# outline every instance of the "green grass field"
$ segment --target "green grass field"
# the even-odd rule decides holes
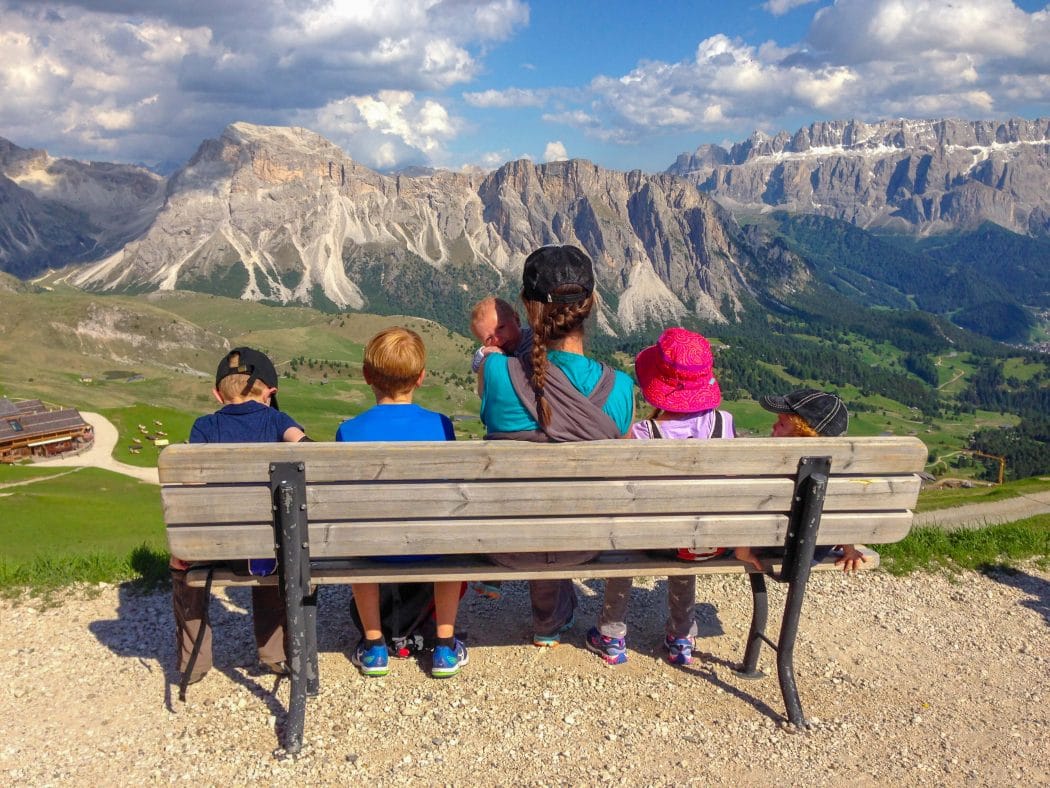
[[[165,561],[166,543],[158,487],[101,469],[50,469],[48,474],[37,473],[46,469],[11,466],[3,469],[0,485],[29,480],[33,483],[0,488],[0,588],[10,589],[26,586],[41,588],[57,587],[76,582],[108,582],[139,577],[154,577]]]

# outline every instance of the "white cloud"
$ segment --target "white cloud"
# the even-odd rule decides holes
[[[440,103],[429,99],[420,100],[408,91],[382,91],[373,96],[353,96],[334,101],[314,113],[306,113],[298,122],[317,131],[345,149],[366,165],[381,169],[409,163],[421,164],[443,160],[445,156],[445,143],[454,137],[460,125]]]
[[[341,0],[225,0],[209,3],[173,3],[163,0],[55,0],[47,5],[32,0],[8,0],[0,4],[0,93],[3,97],[0,135],[67,155],[89,156],[102,151],[129,160],[187,157],[202,139],[216,136],[230,121],[241,120],[267,124],[285,124],[337,117],[341,101],[352,109],[363,134],[384,136],[383,157],[439,152],[459,127],[439,100],[422,101],[414,97],[471,81],[480,69],[477,57],[488,45],[508,38],[528,22],[529,10],[523,0],[385,0],[380,4]]]
[[[513,88],[502,90],[491,90],[463,93],[463,99],[472,106],[482,108],[540,107],[547,102],[547,93],[541,91]]]
[[[988,117],[1024,111],[1023,105],[1050,103],[1050,10],[1028,14],[1007,0],[840,0],[817,11],[806,40],[790,45],[768,42],[757,45],[719,34],[699,42],[692,59],[677,62],[643,61],[622,77],[600,76],[590,81],[590,98],[545,114],[544,120],[570,125],[602,140],[637,144],[654,134],[715,131],[744,133],[756,128],[780,128],[784,117],[849,118],[972,116]],[[784,11],[801,4],[792,0],[766,3],[769,12]]]
[[[552,141],[547,143],[544,151],[543,158],[543,162],[565,161],[569,158],[564,144],[560,141]]]
[[[816,2],[818,0],[768,0],[761,6],[766,10],[775,16],[781,16],[798,7]]]

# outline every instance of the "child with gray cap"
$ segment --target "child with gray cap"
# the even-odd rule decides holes
[[[784,395],[765,395],[758,400],[763,408],[779,415],[771,431],[772,437],[835,437],[845,434],[848,426],[848,411],[843,401],[835,394],[814,389],[800,389]],[[856,571],[866,560],[861,552],[853,545],[837,545],[833,548],[817,546],[814,556],[814,560],[822,560],[834,549],[842,553],[835,562],[836,566],[841,566],[844,572]],[[760,571],[764,571],[759,559],[751,547],[736,547],[734,551],[734,557],[750,564]]]

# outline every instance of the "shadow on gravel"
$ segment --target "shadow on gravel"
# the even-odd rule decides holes
[[[136,659],[151,672],[160,671],[165,679],[164,704],[169,711],[177,712],[181,704],[175,702],[180,676],[176,666],[175,631],[170,592],[144,592],[132,582],[119,586],[117,618],[94,621],[87,627],[100,643],[118,656]],[[250,618],[250,589],[230,589],[228,593],[213,594],[209,611],[213,632],[213,671],[220,672],[264,701],[271,713],[279,719],[285,715],[285,709],[273,696],[280,678],[258,669]],[[192,702],[194,686],[187,690],[188,702]],[[225,598],[229,604],[224,604],[219,597]]]
[[[1043,617],[1044,623],[1050,626],[1050,582],[1022,571],[1006,567],[996,566],[983,569],[983,573],[995,582],[1015,588],[1031,597],[1021,601],[1021,605],[1034,611]]]

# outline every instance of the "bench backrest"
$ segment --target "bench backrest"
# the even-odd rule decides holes
[[[416,554],[443,554],[521,551],[598,550],[783,544],[799,459],[808,456],[830,456],[831,468],[819,538],[820,543],[883,543],[901,540],[909,530],[927,451],[922,441],[912,437],[828,438],[739,439],[728,441],[649,441],[621,440],[563,444],[534,444],[518,442],[231,444],[172,445],[161,452],[159,469],[170,550],[187,561],[230,560],[273,555],[272,500],[269,484],[270,463],[303,462],[307,486],[310,553],[315,558]]]

